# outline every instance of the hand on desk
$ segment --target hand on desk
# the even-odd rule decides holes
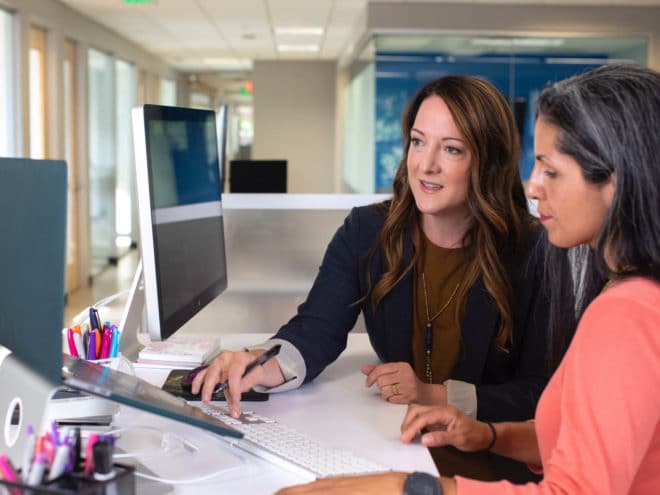
[[[400,495],[403,491],[405,480],[409,473],[403,472],[391,472],[381,474],[350,477],[337,477],[318,480],[308,484],[291,487],[280,490],[274,495],[311,495],[315,494],[352,495],[358,494],[363,495]],[[456,495],[456,485],[454,480],[450,478],[440,478],[444,495]]]
[[[396,362],[377,365],[366,365],[361,368],[362,373],[367,374],[366,384],[367,388],[375,383],[379,387],[382,398],[392,403],[403,404],[413,403],[443,405],[447,403],[445,386],[441,384],[430,384],[422,382],[416,375],[409,363],[403,362]]]
[[[421,434],[421,443],[428,447],[433,447],[451,445],[462,451],[469,452],[474,452],[486,449],[492,440],[492,432],[487,424],[476,420],[453,406],[428,406],[416,404],[410,404],[401,426],[401,440],[405,443],[411,443],[424,429],[428,431]]]
[[[389,472],[389,473],[351,477],[338,477],[321,479],[311,483],[287,488],[278,491],[276,495],[329,494],[330,493],[334,495],[344,494],[379,495],[394,494],[399,495],[403,492],[404,481],[408,473],[400,472]]]
[[[191,393],[198,394],[201,390],[201,398],[203,402],[209,402],[215,387],[226,380],[228,385],[224,392],[231,415],[237,418],[240,414],[240,405],[241,393],[257,385],[272,387],[279,385],[284,382],[284,377],[279,366],[277,359],[270,359],[261,366],[257,366],[250,372],[245,375],[246,367],[259,356],[264,353],[267,349],[260,349],[251,351],[223,352],[205,369],[199,372],[192,383]]]

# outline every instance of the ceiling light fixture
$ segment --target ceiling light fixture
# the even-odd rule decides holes
[[[228,58],[218,57],[204,57],[199,61],[205,66],[221,68],[225,70],[252,70],[252,64],[251,60],[247,59]]]
[[[317,52],[320,50],[320,46],[318,44],[300,45],[292,45],[289,44],[285,45],[277,45],[277,50],[280,52]]]
[[[322,27],[297,27],[294,26],[290,27],[275,27],[275,35],[287,35],[310,36],[321,36],[324,31]]]
[[[521,46],[534,47],[556,47],[564,45],[564,39],[560,38],[508,38],[486,37],[478,37],[471,40],[472,45],[478,46],[501,47]]]

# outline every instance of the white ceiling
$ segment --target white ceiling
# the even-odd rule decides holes
[[[364,14],[368,0],[153,0],[145,4],[126,3],[130,0],[59,0],[75,10],[116,32],[183,71],[198,72],[238,69],[249,69],[253,59],[315,59],[330,60],[339,58],[357,28],[358,21]],[[485,0],[448,0],[457,3],[509,3],[532,4],[660,5],[659,0]],[[322,35],[279,35],[274,30],[285,27],[322,27]],[[277,46],[284,44],[315,44],[319,46],[318,52],[307,53],[279,52]],[[393,1],[406,4],[406,0],[378,0],[382,2]],[[438,0],[413,0],[433,3]]]

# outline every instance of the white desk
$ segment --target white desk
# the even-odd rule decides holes
[[[272,394],[267,402],[243,402],[243,408],[265,415],[319,440],[332,447],[343,449],[390,467],[394,470],[420,470],[438,474],[428,450],[419,444],[405,445],[399,441],[399,428],[407,407],[384,402],[375,388],[369,389],[364,387],[365,378],[360,371],[362,364],[378,362],[365,334],[350,334],[347,350],[313,382],[297,390],[279,394]],[[298,476],[245,453],[247,461],[239,468],[198,483],[174,486],[174,493],[199,495],[205,493],[269,494],[282,487],[305,481]],[[225,444],[214,435],[199,429],[124,407],[117,417],[117,424],[147,424],[175,432],[199,446],[200,450],[192,455],[204,461],[205,467],[189,477],[197,477],[212,471],[214,452],[222,452]],[[269,334],[221,334],[222,348],[235,349],[264,341]],[[138,375],[155,384],[161,385],[167,374],[166,370],[141,369]],[[162,459],[156,474],[164,477],[169,475],[161,470],[170,467],[173,471],[182,460],[179,454]]]

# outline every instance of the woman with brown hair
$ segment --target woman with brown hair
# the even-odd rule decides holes
[[[660,288],[660,188],[658,184],[660,136],[660,72],[647,68],[613,63],[550,85],[540,95],[536,106],[535,165],[527,187],[528,196],[538,201],[538,211],[551,246],[547,264],[553,309],[553,343],[563,357],[540,400],[534,421],[488,423],[470,418],[454,407],[410,405],[401,428],[403,442],[410,442],[419,434],[424,445],[451,445],[467,453],[487,449],[533,465],[544,474],[540,484],[515,485],[506,481],[486,483],[461,477],[437,477],[419,471],[412,474],[397,472],[371,476],[330,478],[311,484],[282,490],[278,495],[300,495],[317,493],[399,495],[521,495],[614,494],[647,495],[660,493]],[[587,249],[585,270],[580,277],[570,276],[568,254],[579,245]],[[580,292],[584,300],[574,298]]]
[[[256,385],[273,392],[289,390],[313,379],[345,349],[348,334],[362,310],[371,342],[382,364],[363,366],[368,385],[376,384],[385,400],[396,403],[451,404],[475,417],[490,420],[531,419],[539,396],[547,381],[547,304],[541,289],[541,253],[537,224],[529,214],[518,168],[519,147],[518,134],[509,104],[490,83],[472,76],[449,76],[428,83],[416,94],[403,118],[403,136],[406,152],[394,179],[392,199],[384,203],[353,209],[328,246],[320,270],[306,301],[299,308],[298,313],[267,343],[246,352],[225,352],[194,380],[192,390],[208,402],[214,385],[227,379],[229,383],[228,403],[233,414],[239,414],[240,393]],[[253,358],[277,342],[282,345],[279,356],[242,378],[245,367]]]

